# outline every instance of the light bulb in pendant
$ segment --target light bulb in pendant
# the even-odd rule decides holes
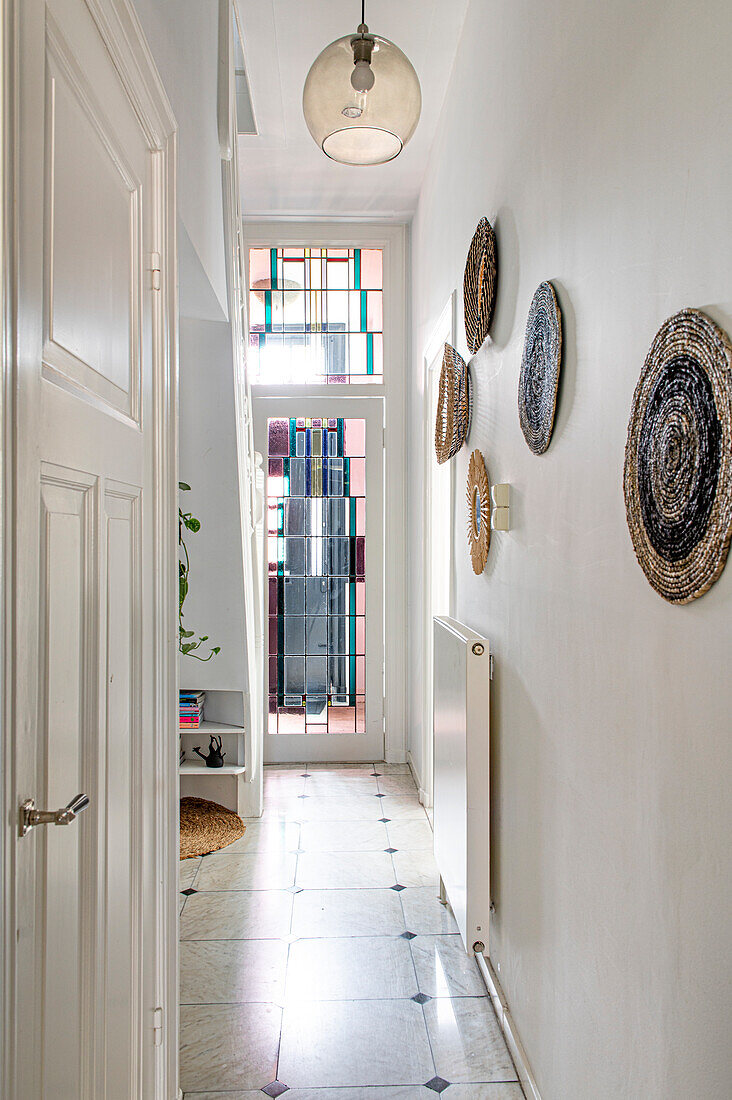
[[[373,88],[375,81],[374,74],[370,62],[364,59],[356,61],[350,80],[353,89],[358,92],[365,93],[369,91]]]

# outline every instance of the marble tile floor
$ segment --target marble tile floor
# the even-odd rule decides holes
[[[522,1100],[524,1095],[475,962],[465,955],[452,913],[438,901],[438,872],[432,856],[431,830],[406,765],[371,764],[354,766],[314,764],[266,767],[264,817],[247,823],[246,835],[223,851],[180,863],[181,1015],[180,1078],[185,1097],[198,1100],[241,1100],[285,1095],[293,1100],[415,1100],[443,1094],[450,1100]]]

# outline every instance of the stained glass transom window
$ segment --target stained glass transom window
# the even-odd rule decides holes
[[[273,418],[268,421],[269,734],[365,734],[365,420],[354,418]]]
[[[249,254],[249,366],[254,384],[365,384],[383,382],[383,293],[381,249],[292,247],[288,248],[251,248]]]

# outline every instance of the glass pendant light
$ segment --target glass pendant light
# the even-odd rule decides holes
[[[365,0],[362,0],[362,20],[355,35],[348,35],[333,42],[322,51],[313,64],[306,79],[303,95],[303,112],[311,135],[327,156],[336,161],[351,165],[374,165],[392,160],[399,154],[416,129],[421,109],[421,90],[417,74],[405,54],[389,40],[370,33],[365,21]]]

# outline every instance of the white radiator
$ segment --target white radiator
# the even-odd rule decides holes
[[[490,844],[489,821],[490,799],[489,705],[490,699],[490,654],[487,640],[453,619],[446,617],[434,617],[434,848],[443,888],[453,910],[466,951],[483,951],[487,958],[490,904]]]

